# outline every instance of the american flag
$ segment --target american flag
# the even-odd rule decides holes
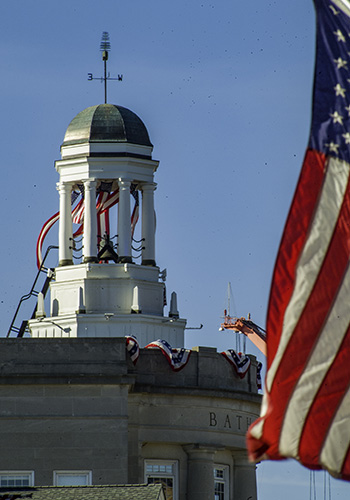
[[[314,0],[317,16],[317,41],[311,136],[296,191],[287,220],[275,266],[270,296],[267,321],[267,371],[265,389],[260,418],[253,424],[248,433],[248,450],[252,460],[294,458],[312,469],[326,469],[337,477],[350,480],[350,249],[350,5],[348,0]]]

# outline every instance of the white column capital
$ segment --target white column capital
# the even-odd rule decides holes
[[[67,191],[71,191],[74,183],[72,182],[60,181],[56,183],[56,188],[58,192],[62,191],[66,192]]]
[[[190,444],[182,446],[184,450],[190,458],[193,459],[208,461],[206,460],[212,461],[216,452],[217,452],[218,448],[217,446],[213,445]]]
[[[149,191],[155,191],[157,188],[157,184],[152,182],[153,183],[144,183],[140,185],[142,192]]]
[[[243,465],[253,465],[249,462],[247,450],[246,452],[246,450],[237,451],[239,450],[234,450],[232,454],[233,457],[236,464]]]
[[[96,179],[92,178],[88,178],[83,181],[84,187],[84,189],[96,189],[97,181]]]
[[[130,188],[132,181],[131,179],[125,178],[119,178],[118,180],[118,184],[120,188],[125,189]]]

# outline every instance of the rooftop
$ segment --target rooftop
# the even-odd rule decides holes
[[[152,147],[147,130],[143,122],[135,113],[124,107],[111,104],[101,104],[86,108],[75,116],[67,128],[62,146],[66,146],[90,142],[120,142]]]
[[[0,488],[0,500],[30,499],[33,500],[165,500],[161,484],[136,484],[134,485],[115,485],[89,486],[53,487],[55,486],[29,487],[16,489]]]

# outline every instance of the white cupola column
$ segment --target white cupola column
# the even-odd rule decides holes
[[[84,202],[85,206],[84,215],[84,223],[83,246],[83,259],[84,263],[93,262],[97,262],[97,224],[96,201],[96,181],[93,179],[84,180]]]
[[[130,191],[131,181],[120,178],[118,182],[119,186],[118,220],[118,253],[119,257],[118,261],[122,263],[132,263],[131,250],[131,221],[130,198]]]
[[[156,184],[154,183],[142,184],[142,230],[143,246],[142,257],[142,265],[156,266],[155,257],[155,222],[154,199],[154,192],[156,188]]]
[[[59,206],[60,210],[59,227],[59,266],[72,265],[73,261],[72,249],[73,243],[72,223],[71,208],[71,196],[72,184],[65,182],[61,182],[56,185],[59,192]]]

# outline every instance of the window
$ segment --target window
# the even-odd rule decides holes
[[[214,500],[225,500],[229,499],[229,467],[221,465],[214,465]]]
[[[34,471],[0,471],[0,487],[19,487],[34,486]]]
[[[86,486],[92,484],[92,475],[91,471],[54,471],[54,486]]]
[[[153,483],[160,484],[164,485],[165,496],[166,500],[178,500],[178,471],[177,473],[178,466],[177,461],[155,460],[145,460],[145,482],[149,484]]]

